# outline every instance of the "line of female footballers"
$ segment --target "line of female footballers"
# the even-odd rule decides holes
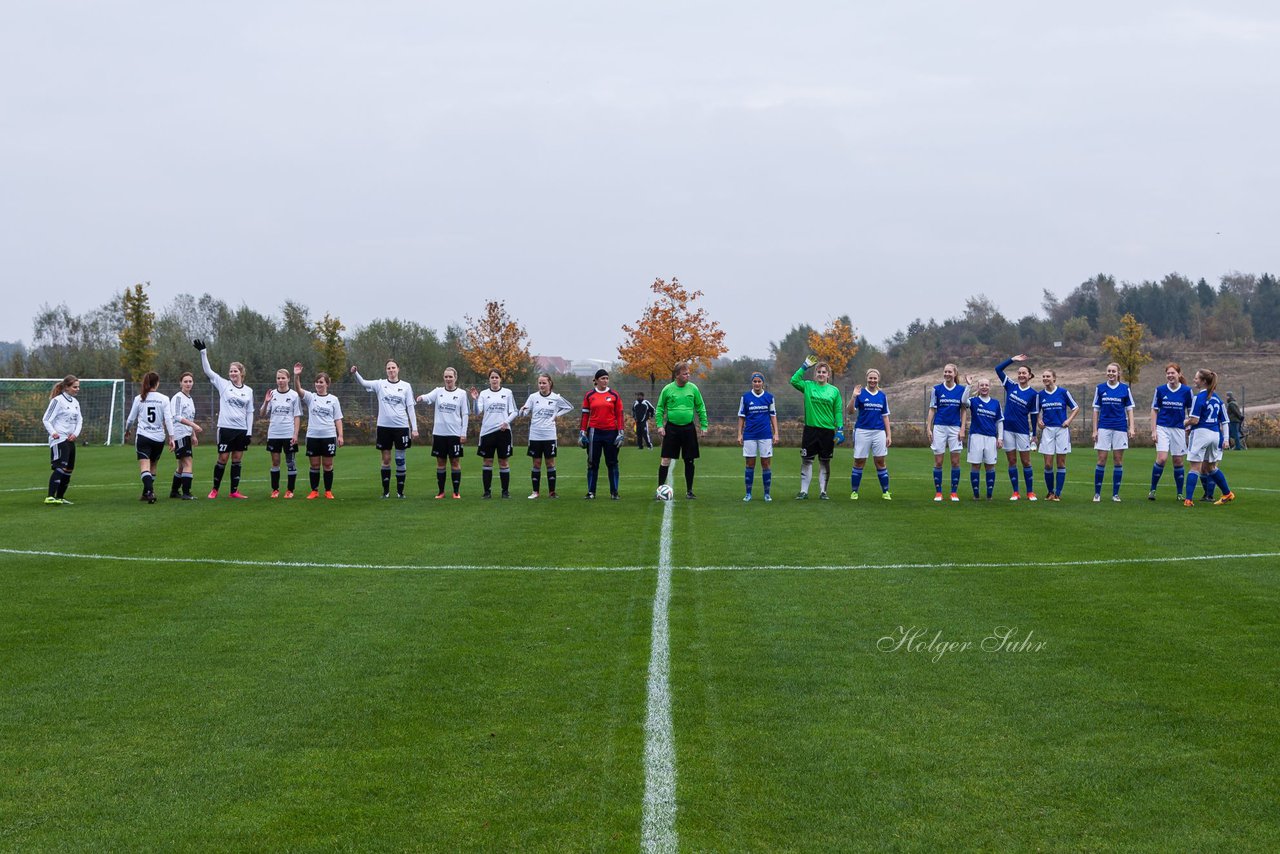
[[[997,451],[1006,451],[1012,501],[1037,501],[1030,453],[1038,448],[1043,458],[1046,501],[1059,501],[1066,481],[1071,425],[1081,409],[1050,368],[1041,373],[1042,390],[1031,389],[1031,368],[1021,363],[1013,380],[1004,369],[1028,359],[1021,353],[994,366],[1005,391],[1005,406],[991,396],[991,382],[984,377],[960,385],[955,364],[943,367],[943,382],[931,387],[926,428],[934,458],[934,501],[944,501],[943,463],[951,456],[950,501],[959,501],[960,451],[967,446],[973,499],[982,498],[982,474],[985,469],[985,499],[993,500]],[[477,451],[482,458],[483,498],[492,496],[493,457],[499,460],[501,497],[509,499],[509,459],[513,454],[512,423],[516,417],[530,417],[531,499],[541,497],[544,463],[549,497],[556,498],[557,419],[575,408],[555,391],[551,375],[539,374],[538,388],[519,409],[497,370],[490,372],[488,389],[463,391],[455,368],[446,368],[441,386],[418,398],[399,376],[398,362],[387,360],[385,380],[366,381],[352,365],[355,380],[379,397],[376,446],[382,455],[381,482],[384,498],[390,497],[391,463],[394,455],[397,497],[403,498],[407,473],[406,452],[418,434],[415,404],[434,406],[432,454],[437,460],[437,499],[446,497],[446,468],[451,468],[452,497],[461,498],[461,463],[471,408],[482,418]],[[1216,393],[1217,375],[1207,368],[1197,371],[1190,389],[1177,363],[1169,363],[1151,404],[1151,439],[1157,450],[1148,499],[1153,501],[1166,465],[1172,459],[1177,500],[1193,507],[1196,482],[1203,482],[1206,498],[1223,505],[1236,499],[1218,465],[1229,439],[1225,406]],[[333,462],[343,439],[342,408],[326,372],[314,376],[314,393],[302,388],[300,362],[291,371],[277,370],[275,388],[267,392],[258,411],[269,418],[267,448],[271,456],[271,498],[280,497],[280,458],[286,462],[285,499],[294,497],[295,463],[302,412],[308,413],[305,446],[310,466],[310,499],[333,498]],[[200,431],[192,394],[193,374],[185,371],[172,398],[158,392],[159,374],[147,373],[126,421],[126,433],[135,428],[143,500],[153,504],[157,463],[167,444],[178,460],[169,497],[191,500],[194,452]],[[844,404],[828,364],[810,356],[790,380],[805,396],[799,500],[808,498],[813,461],[819,461],[819,498],[827,499],[834,447],[844,441]],[[240,499],[241,459],[250,442],[255,399],[240,362],[231,362],[225,379],[212,369],[202,340],[195,341],[203,369],[219,396],[217,456],[209,498],[217,498],[229,462],[232,499]],[[1112,501],[1120,501],[1124,451],[1135,434],[1134,397],[1113,362],[1094,391],[1092,440],[1097,454],[1093,501],[1100,502],[1107,459],[1112,459]],[[872,459],[884,500],[891,500],[886,460],[892,437],[889,404],[876,369],[853,391],[847,411],[855,416],[850,498],[857,501],[866,460]],[[738,441],[744,453],[745,502],[752,499],[757,459],[764,473],[764,499],[771,500],[771,458],[778,435],[776,408],[761,373],[754,373],[738,409]],[[63,504],[75,462],[75,440],[84,425],[78,404],[79,380],[70,375],[54,386],[44,420],[49,436],[52,469],[46,504]],[[582,419],[595,432],[592,398],[610,390],[606,373],[588,393]],[[610,459],[610,495],[617,497],[616,462]],[[802,379],[815,366],[817,381]]]

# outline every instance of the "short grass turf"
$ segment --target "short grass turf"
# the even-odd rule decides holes
[[[623,502],[583,502],[581,453],[561,456],[561,500],[528,502],[528,461],[513,459],[513,500],[479,501],[476,459],[466,460],[463,501],[434,501],[435,477],[424,457],[411,460],[408,500],[382,500],[373,449],[343,449],[334,501],[266,500],[266,467],[251,449],[245,486],[252,500],[137,503],[136,465],[125,448],[82,448],[68,508],[41,505],[48,464],[43,449],[0,449],[0,758],[0,846],[16,850],[67,848],[448,848],[633,850],[640,846],[645,686],[662,505],[652,501],[656,456],[623,450]],[[1229,507],[1175,505],[1168,473],[1158,503],[1145,501],[1151,452],[1130,452],[1122,503],[1092,504],[1092,454],[1077,451],[1063,503],[1010,503],[1003,469],[994,502],[933,503],[928,452],[892,450],[893,502],[883,502],[870,472],[858,503],[848,501],[848,451],[837,457],[830,502],[798,501],[795,450],[779,452],[773,504],[742,503],[742,462],[735,449],[707,449],[699,465],[698,500],[672,502],[671,662],[680,846],[688,850],[799,850],[947,847],[1034,849],[1274,849],[1280,837],[1274,786],[1280,678],[1272,647],[1280,621],[1280,544],[1274,532],[1280,453],[1228,454],[1224,466],[1240,499]],[[197,492],[208,492],[208,458],[197,464]]]

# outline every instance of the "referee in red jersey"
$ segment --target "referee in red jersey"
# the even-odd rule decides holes
[[[588,450],[587,489],[586,499],[591,500],[595,498],[600,457],[603,452],[607,469],[611,499],[619,500],[619,482],[618,449],[624,437],[624,413],[621,397],[609,387],[609,373],[602,369],[595,372],[594,387],[588,391],[584,398],[580,428],[580,445]]]

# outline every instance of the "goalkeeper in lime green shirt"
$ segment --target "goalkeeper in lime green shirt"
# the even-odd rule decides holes
[[[705,435],[708,425],[706,408],[698,386],[690,382],[690,365],[682,362],[674,367],[674,380],[662,389],[656,404],[655,421],[662,440],[658,484],[665,484],[672,459],[683,457],[687,500],[696,498],[693,488],[695,461],[700,455],[698,441],[699,432]]]
[[[830,464],[836,445],[843,441],[843,401],[839,388],[830,383],[832,372],[829,364],[810,354],[791,378],[791,385],[805,395],[805,417],[801,447],[802,466],[800,490],[796,500],[807,500],[812,476],[812,466],[815,456],[820,464],[819,480],[820,499],[828,500],[827,486],[830,476]],[[815,367],[816,381],[803,379],[804,373],[811,367]]]

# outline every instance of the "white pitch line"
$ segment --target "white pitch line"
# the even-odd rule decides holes
[[[668,617],[671,586],[671,551],[673,502],[665,502],[661,532],[657,584],[654,598],[650,664],[648,672],[644,762],[645,778],[642,825],[642,848],[649,852],[674,852],[679,848],[676,827],[676,763],[669,674],[669,624]]]
[[[1068,561],[971,562],[911,563],[891,563],[836,565],[785,565],[763,566],[735,565],[709,565],[686,567],[691,572],[802,571],[864,571],[890,569],[979,569],[1022,568],[1039,569],[1046,568],[1103,566],[1146,563],[1169,563],[1224,559],[1271,559],[1280,558],[1280,552],[1230,554],[1161,556]]]
[[[578,567],[515,565],[441,565],[429,566],[406,564],[377,564],[325,562],[232,560],[228,559],[132,556],[0,548],[0,554],[24,556],[145,563],[239,566],[259,568],[305,568],[375,570],[428,572],[441,571],[596,572],[639,572],[648,568],[637,566],[584,566]]]

